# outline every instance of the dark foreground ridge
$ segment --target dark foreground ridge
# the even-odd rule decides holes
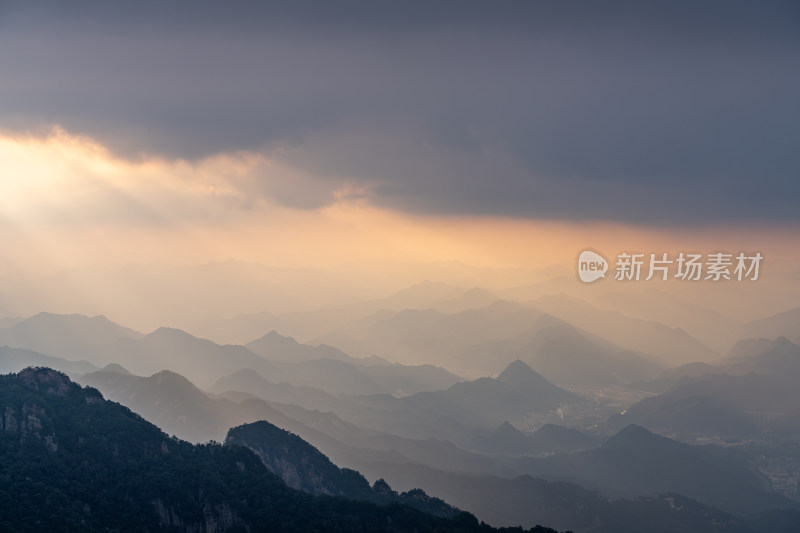
[[[251,449],[273,473],[279,476],[289,487],[318,495],[340,496],[351,499],[368,501],[384,505],[395,503],[404,504],[439,517],[454,518],[461,512],[438,498],[430,497],[420,489],[399,493],[393,490],[385,480],[380,479],[371,486],[363,475],[352,469],[338,467],[316,448],[298,436],[266,421],[258,421],[231,429],[225,440],[225,445],[240,445]]]
[[[128,409],[104,399],[96,389],[80,387],[63,374],[46,368],[28,368],[16,374],[0,375],[0,531],[220,531],[465,532],[523,531],[519,529],[495,529],[479,522],[469,513],[460,513],[451,518],[438,517],[398,503],[384,505],[324,495],[316,496],[290,488],[267,468],[251,450],[239,445],[204,444],[195,445],[170,437]],[[550,533],[556,530],[537,526],[529,532]]]

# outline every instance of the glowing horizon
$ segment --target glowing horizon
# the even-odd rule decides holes
[[[478,266],[500,268],[535,268],[555,264],[569,267],[580,249],[591,247],[613,253],[622,250],[660,251],[736,249],[761,250],[791,258],[796,232],[792,224],[688,227],[645,227],[611,221],[540,220],[482,215],[431,215],[407,213],[371,205],[368,194],[339,194],[333,203],[313,209],[288,208],[262,192],[257,197],[250,187],[268,168],[278,179],[290,181],[302,171],[279,165],[258,153],[221,154],[195,162],[142,157],[138,162],[119,158],[97,141],[56,128],[47,136],[0,135],[0,154],[7,175],[0,185],[3,232],[7,241],[21,247],[28,238],[31,248],[65,266],[158,261],[191,263],[232,259],[282,266],[332,266],[361,261],[439,262],[458,261]]]

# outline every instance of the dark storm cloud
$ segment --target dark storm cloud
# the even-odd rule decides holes
[[[0,3],[0,128],[32,131],[54,123],[96,138],[127,157],[144,153],[191,159],[230,150],[260,150],[321,177],[318,187],[337,188],[344,180],[367,186],[375,203],[415,212],[496,214],[537,218],[597,219],[665,223],[732,220],[797,220],[800,202],[800,9],[791,2],[323,2],[76,2]],[[314,190],[315,206],[328,197]]]

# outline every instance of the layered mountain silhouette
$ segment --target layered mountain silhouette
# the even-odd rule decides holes
[[[286,419],[283,415],[263,401],[255,400],[236,402],[224,399],[211,399],[182,375],[168,371],[162,371],[148,377],[143,377],[116,371],[103,370],[85,375],[79,380],[83,384],[97,388],[107,397],[130,408],[169,433],[192,442],[204,442],[210,440],[222,441],[230,427],[262,419]]]
[[[104,317],[88,317],[80,315],[58,315],[47,313],[40,313],[5,330],[0,330],[0,344],[33,350],[46,355],[77,361],[84,360],[98,367],[102,367],[110,363],[118,363],[136,374],[147,375],[163,370],[172,370],[183,374],[198,383],[212,383],[212,376],[220,376],[242,368],[254,368],[266,375],[279,374],[278,368],[244,347],[230,345],[222,346],[207,340],[196,338],[183,331],[171,328],[160,328],[150,334],[144,335],[111,322]]]
[[[99,370],[98,367],[85,361],[72,361],[58,357],[41,354],[32,350],[16,348],[12,348],[8,346],[0,346],[0,373],[8,373],[17,372],[29,366],[46,366],[66,373],[69,375],[74,376]]]
[[[225,446],[213,443],[197,446],[170,437],[126,408],[105,400],[95,389],[79,387],[64,375],[49,369],[26,369],[18,374],[0,376],[0,406],[3,414],[0,435],[0,473],[4,480],[4,496],[0,501],[0,524],[4,529],[22,531],[61,530],[99,530],[306,531],[492,531],[464,513],[447,520],[401,505],[380,506],[373,503],[317,497],[290,489],[248,448],[231,443]]]
[[[477,309],[469,309],[450,314],[431,309],[381,310],[361,319],[353,321],[319,337],[314,341],[336,346],[352,354],[363,356],[375,354],[389,360],[410,364],[417,364],[435,361],[457,371],[461,368],[476,370],[476,368],[461,361],[459,355],[470,347],[487,342],[510,337],[526,331],[542,312],[517,303],[501,300]],[[503,366],[512,360],[504,360]]]
[[[752,435],[767,431],[791,431],[796,419],[794,415],[800,408],[800,389],[795,385],[800,377],[800,347],[784,338],[774,340],[756,339],[742,341],[736,345],[729,356],[713,365],[704,363],[677,367],[649,385],[656,390],[664,389],[662,394],[642,400],[609,421],[612,428],[634,423],[659,431],[686,434],[719,435]]]
[[[290,363],[281,365],[285,379],[302,386],[318,386],[325,383],[328,390],[350,394],[366,394],[386,392],[407,395],[418,392],[446,388],[462,379],[442,368],[431,365],[410,366],[390,363],[377,358],[362,359],[354,358],[335,348],[325,345],[314,346],[298,343],[295,339],[281,335],[274,330],[247,345],[249,349],[268,360],[277,363]]]
[[[307,443],[267,423],[257,423],[233,429],[225,446],[213,443],[197,446],[169,437],[127,409],[104,399],[95,389],[79,387],[62,374],[48,369],[28,369],[16,375],[0,376],[0,406],[3,412],[0,443],[3,459],[0,468],[8,493],[0,502],[0,523],[21,531],[60,528],[99,530],[109,528],[162,530],[173,529],[301,531],[493,531],[465,513],[446,519],[410,508],[432,506],[439,514],[452,515],[452,508],[416,489],[399,495],[381,481],[369,486],[357,473],[340,470]],[[772,511],[749,518],[738,518],[678,494],[612,501],[570,483],[550,482],[523,476],[514,479],[449,473],[412,465],[386,465],[403,491],[411,478],[427,488],[435,486],[454,497],[449,503],[469,508],[462,503],[472,502],[482,516],[495,522],[532,524],[550,517],[558,526],[588,532],[637,531],[646,532],[697,531],[778,532],[778,525],[791,527],[799,523],[796,513]],[[602,447],[614,451],[650,437],[633,428]],[[265,466],[265,461],[302,488],[323,494],[340,492],[339,498],[322,497],[295,491]],[[352,490],[396,503],[386,506],[340,498]],[[261,451],[260,456],[235,441],[240,440]]]
[[[689,446],[655,434],[639,426],[629,425],[596,449],[570,454],[560,454],[540,459],[525,459],[529,474],[548,478],[569,481],[597,489],[605,494],[618,497],[653,496],[664,493],[678,493],[731,513],[754,513],[774,508],[800,509],[800,504],[770,492],[766,481],[748,468],[747,456],[738,450],[712,447]]]
[[[394,487],[422,486],[426,491],[442,496],[452,505],[469,509],[483,519],[497,525],[548,523],[553,527],[578,532],[601,533],[670,533],[681,532],[704,533],[724,532],[751,533],[787,533],[800,526],[800,513],[791,509],[767,511],[746,516],[729,513],[681,495],[667,493],[652,497],[638,497],[630,499],[614,499],[568,482],[550,481],[526,475],[512,478],[447,472],[421,465],[403,465],[381,464],[380,467]]]
[[[242,391],[267,400],[288,403],[299,396],[305,396],[296,404],[308,408],[334,412],[343,419],[362,427],[417,439],[434,438],[464,443],[507,420],[521,417],[534,413],[548,413],[563,405],[582,403],[581,398],[549,382],[523,362],[517,361],[508,366],[497,378],[480,378],[476,380],[456,383],[444,390],[423,392],[399,398],[388,395],[332,396],[309,389],[272,384],[253,372],[240,372],[215,384],[211,390],[221,394],[225,389]]]
[[[392,393],[403,395],[446,387],[460,381],[459,377],[441,368],[428,365],[414,367],[392,364],[374,358],[367,361],[352,358],[337,349],[327,346],[310,346],[298,343],[294,339],[272,332],[251,344],[262,353],[258,354],[243,345],[218,345],[210,340],[197,338],[182,330],[171,328],[160,328],[149,334],[144,335],[113,323],[102,317],[41,313],[0,332],[0,341],[17,348],[32,350],[44,356],[60,357],[75,363],[82,361],[89,364],[76,365],[31,354],[27,358],[27,365],[48,364],[76,374],[90,372],[111,363],[119,363],[136,375],[149,375],[164,370],[174,371],[203,386],[210,386],[221,377],[245,369],[251,369],[277,383],[285,381],[296,385],[319,388],[333,394],[369,394]],[[14,361],[25,363],[21,353],[14,353]],[[17,370],[22,368],[18,365],[8,370]]]
[[[299,343],[294,338],[281,335],[276,331],[272,330],[263,336],[244,345],[255,353],[273,362],[288,362],[293,363],[318,359],[333,359],[347,361],[351,359],[346,353],[327,345],[311,346]]]
[[[750,337],[774,339],[780,337],[785,337],[796,343],[800,343],[800,306],[792,309],[776,314],[766,318],[752,321],[743,325],[742,330],[746,336]]]
[[[711,349],[727,350],[731,346],[733,337],[738,329],[735,321],[722,315],[718,312],[705,308],[677,295],[649,287],[641,291],[611,291],[598,296],[593,303],[599,307],[616,311],[627,316],[664,324],[669,327],[682,329]]]
[[[571,403],[579,403],[583,400],[574,394],[552,384],[522,361],[516,360],[495,378],[481,378],[472,381],[457,383],[445,390],[415,394],[400,401],[409,411],[419,413],[426,412],[448,417],[466,426],[475,428],[494,427],[506,420],[525,416],[535,412],[546,412]]]
[[[484,457],[458,448],[450,442],[430,439],[420,440],[365,429],[341,419],[335,413],[304,409],[296,405],[269,403],[249,395],[227,394],[223,397],[210,397],[181,376],[164,370],[147,378],[108,370],[104,370],[81,377],[81,382],[98,388],[105,396],[134,410],[169,433],[193,442],[204,442],[210,440],[223,440],[229,428],[264,419],[268,419],[280,427],[299,435],[340,464],[360,467],[360,460],[367,458],[372,461],[422,462],[460,470],[481,472],[508,471],[498,468]],[[350,405],[345,401],[329,397],[332,401]],[[369,471],[380,478],[380,471]],[[306,390],[301,388],[295,392],[302,394]]]
[[[516,428],[506,420],[488,435],[476,437],[472,442],[473,447],[478,450],[493,454],[514,455],[541,455],[579,451],[591,448],[598,444],[597,439],[574,429],[564,427],[553,424],[546,424],[531,434],[526,434]]]
[[[0,404],[0,442],[12,427],[16,447],[2,448],[17,460],[22,452],[26,461],[0,473],[49,514],[63,513],[70,528],[123,529],[120,522],[106,522],[107,507],[61,484],[40,494],[22,476],[45,484],[28,469],[39,462],[54,472],[71,472],[69,467],[36,454],[66,450],[90,472],[69,475],[79,486],[96,472],[74,443],[82,440],[65,425],[56,427],[49,410],[74,386],[62,374],[22,369],[30,365],[49,366],[127,406],[174,437],[166,437],[168,452],[183,461],[182,476],[200,469],[189,485],[221,495],[186,503],[163,495],[173,482],[144,476],[157,484],[154,499],[135,503],[134,529],[251,528],[252,508],[227,501],[245,481],[226,482],[231,475],[254,472],[249,459],[230,460],[218,449],[249,448],[277,484],[306,502],[354,499],[407,509],[434,514],[435,528],[416,521],[419,531],[482,527],[467,515],[455,514],[460,507],[495,525],[538,524],[585,532],[710,531],[772,532],[800,530],[800,506],[797,502],[796,436],[800,433],[800,356],[791,312],[741,326],[729,342],[750,331],[764,331],[762,337],[742,339],[721,359],[687,335],[682,312],[693,313],[686,302],[672,301],[669,308],[627,317],[623,304],[641,302],[640,297],[594,295],[593,305],[561,295],[538,299],[533,305],[497,300],[494,292],[426,283],[386,300],[273,316],[261,327],[255,314],[246,329],[262,336],[245,346],[219,344],[170,327],[143,334],[98,317],[42,313],[28,319],[3,321],[0,330],[0,371],[20,373],[5,384],[26,398],[20,404]],[[152,464],[162,441],[145,431],[143,459],[129,446],[119,451],[132,467]],[[284,324],[299,323],[314,315],[307,331],[327,331],[306,345],[280,333]],[[108,406],[90,415],[99,420],[117,408],[83,388],[83,404]],[[305,522],[288,513],[294,528],[326,529],[312,517],[329,503],[321,503]],[[731,321],[699,310],[701,319],[723,330],[736,327]],[[130,481],[108,497],[118,503],[134,496],[124,491],[137,477],[129,470]],[[112,455],[100,452],[97,459],[115,465],[114,438],[102,436]],[[217,480],[199,463],[208,460],[226,465]],[[11,519],[14,509],[0,511],[0,529],[12,529]],[[192,447],[178,438],[197,443],[226,440],[226,448],[213,443]],[[705,358],[665,370],[663,363]],[[90,409],[73,404],[57,416]],[[463,378],[428,361],[466,372]],[[638,350],[648,336],[654,346]],[[178,473],[160,464],[164,476]],[[694,446],[679,441],[723,444]],[[274,530],[285,527],[265,517]],[[117,472],[102,480],[117,483]],[[664,325],[650,322],[664,314]],[[75,421],[75,432],[89,426]],[[183,459],[184,452],[203,459]],[[126,425],[115,418],[112,427]]]
[[[642,354],[621,348],[580,330],[569,324],[550,315],[542,315],[534,321],[529,329],[521,334],[507,339],[476,345],[464,352],[462,357],[475,361],[482,359],[497,361],[521,359],[549,380],[562,386],[583,387],[615,387],[655,376],[662,367]]]
[[[669,327],[660,322],[627,316],[617,311],[600,309],[587,302],[563,294],[543,296],[532,303],[535,307],[567,321],[574,326],[631,351],[647,354],[652,358],[657,358],[662,365],[672,365],[696,361],[706,360],[715,356],[711,350],[679,327]]]
[[[270,382],[254,370],[249,368],[240,370],[228,376],[220,377],[207,391],[220,396],[229,392],[242,392],[269,401],[296,405],[308,409],[322,409],[336,404],[341,400],[322,390],[311,387],[297,386],[285,382],[277,383]]]
[[[110,321],[104,316],[89,317],[77,314],[67,315],[42,312],[8,327],[0,330],[0,346],[5,345],[12,347],[29,349],[46,355],[73,360],[84,360],[101,365],[112,361],[102,361],[99,352],[123,339],[140,339],[143,334]]]

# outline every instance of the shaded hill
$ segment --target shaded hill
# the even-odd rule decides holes
[[[334,395],[383,394],[409,395],[418,392],[445,388],[462,379],[442,368],[431,365],[410,366],[390,363],[375,357],[364,360],[351,357],[337,349],[323,345],[314,347],[299,343],[290,337],[284,337],[273,331],[247,346],[272,363],[277,370],[270,375],[270,381],[276,383],[284,381],[300,387],[313,387]],[[237,387],[234,379],[227,382],[228,390],[247,390]],[[221,392],[219,384],[215,383],[214,390]]]
[[[180,373],[194,382],[209,386],[219,376],[229,374],[242,368],[254,368],[263,375],[280,376],[281,369],[242,346],[230,345],[219,345],[208,340],[197,338],[181,330],[170,328],[160,328],[140,338],[127,338],[118,340],[115,344],[106,346],[93,356],[93,362],[102,366],[111,363],[118,363],[137,375],[149,375],[165,369]]]
[[[361,373],[380,385],[384,391],[397,396],[405,396],[421,392],[445,389],[456,383],[461,382],[462,378],[440,367],[428,364],[422,365],[403,365],[398,363],[376,364],[374,359],[370,362],[357,363]]]
[[[346,361],[352,359],[345,353],[328,345],[311,346],[299,343],[293,338],[280,335],[277,331],[273,330],[265,335],[245,345],[248,349],[270,361],[279,362],[298,362],[325,358]]]
[[[800,504],[768,491],[768,485],[765,479],[751,471],[748,465],[749,457],[743,452],[727,448],[689,446],[652,433],[637,425],[629,425],[598,448],[568,455],[559,455],[538,459],[523,459],[530,474],[548,478],[568,481],[594,488],[608,495],[617,497],[653,496],[664,493],[678,493],[734,514],[746,514],[777,508],[800,509]]]
[[[753,373],[778,376],[800,376],[800,346],[784,337],[779,337],[773,340],[761,338],[741,340],[732,348],[728,356],[719,363],[725,373],[740,374]]]
[[[743,336],[752,337],[761,337],[769,339],[775,339],[779,337],[785,337],[796,343],[800,343],[800,306],[771,316],[766,318],[752,321],[743,325],[741,329]]]
[[[555,316],[541,313],[530,321],[525,329],[511,336],[473,344],[460,351],[457,357],[461,364],[477,369],[498,369],[517,359],[525,361],[549,380],[562,386],[589,387],[615,387],[628,383],[655,377],[663,365],[655,361],[651,356],[624,349],[601,338],[579,329]]]
[[[608,425],[612,428],[619,428],[629,424],[637,424],[662,433],[683,435],[688,437],[692,435],[713,435],[736,436],[752,435],[758,433],[758,425],[754,419],[732,405],[709,396],[702,391],[699,395],[692,393],[690,388],[679,388],[658,396],[644,399],[632,406],[623,413],[609,418]]]
[[[457,383],[445,390],[418,394],[402,399],[402,403],[410,409],[418,412],[422,410],[441,414],[468,426],[477,427],[493,427],[507,420],[524,416],[536,412],[547,412],[565,404],[582,402],[581,398],[552,384],[522,361],[514,361],[496,378],[482,378],[472,381]]]
[[[547,481],[529,476],[510,478],[470,475],[447,472],[418,465],[399,466],[383,464],[375,466],[388,473],[386,478],[396,487],[420,486],[429,492],[440,495],[453,505],[471,509],[479,518],[495,525],[528,525],[545,522],[557,528],[584,533],[774,533],[784,533],[790,530],[782,529],[787,523],[800,528],[800,517],[789,515],[786,522],[756,518],[753,526],[748,526],[747,521],[681,495],[665,494],[654,497],[612,500],[571,483]]]
[[[512,420],[534,413],[549,413],[564,404],[580,404],[583,399],[550,383],[521,361],[509,366],[508,370],[496,378],[482,378],[473,381],[457,383],[445,390],[423,392],[400,398],[386,394],[328,397],[306,389],[310,396],[299,403],[306,408],[332,411],[345,420],[365,428],[415,439],[436,438],[467,444],[469,440],[506,420]],[[241,384],[249,393],[271,400],[295,398],[301,394],[300,389],[273,385],[253,374],[239,374],[236,383],[227,380],[213,389],[216,393],[230,385]]]
[[[662,366],[638,353],[620,348],[602,340],[581,332],[568,323],[546,328],[538,333],[524,349],[526,353],[524,360],[548,379],[563,386],[578,386],[601,387],[619,386],[656,375]]]
[[[508,455],[543,455],[555,453],[565,453],[589,449],[599,444],[596,439],[577,430],[553,424],[546,424],[531,434],[525,434],[506,421],[488,435],[476,437],[472,442],[475,449],[489,453]]]
[[[491,341],[501,340],[525,332],[542,312],[513,302],[497,301],[489,305],[449,314],[431,309],[407,309],[400,311],[382,310],[362,319],[353,321],[319,337],[314,341],[339,347],[349,353],[361,356],[377,355],[389,360],[406,364],[422,364],[434,361],[459,373],[483,373],[487,371],[487,366],[475,366],[476,361],[466,360],[459,356],[470,347]],[[499,365],[489,365],[489,369],[494,369]],[[500,364],[508,364],[509,359]]]
[[[530,438],[507,421],[505,421],[488,435],[482,435],[477,437],[472,440],[472,446],[477,450],[488,453],[512,455],[521,455],[530,454],[531,445]]]
[[[67,315],[42,312],[4,329],[0,329],[0,345],[29,349],[46,355],[59,357],[71,360],[84,360],[100,366],[111,361],[105,361],[98,355],[107,347],[122,339],[137,339],[143,337],[141,333],[112,322],[102,315],[92,317],[76,314]]]
[[[107,356],[108,362],[118,362],[135,374],[147,375],[166,369],[179,373],[204,387],[211,386],[221,376],[229,375],[243,369],[252,369],[276,384],[284,381],[300,387],[311,387],[323,390],[330,394],[379,394],[395,390],[396,384],[404,385],[412,389],[421,388],[428,382],[450,383],[458,378],[447,372],[434,367],[410,368],[391,365],[388,369],[378,369],[374,363],[362,367],[352,364],[355,360],[335,350],[343,358],[337,359],[325,358],[317,359],[313,358],[290,363],[269,361],[245,347],[236,345],[219,345],[208,340],[197,338],[183,331],[169,328],[161,328],[139,340],[123,340],[112,347]],[[296,343],[293,339],[272,335],[272,339],[304,352],[310,350],[317,355],[329,352],[328,348],[319,349]]]
[[[734,321],[710,309],[701,306],[668,292],[648,287],[640,291],[614,291],[603,293],[593,300],[596,306],[616,311],[629,317],[660,323],[673,328],[680,328],[710,348],[722,351],[729,349],[732,341],[735,337],[739,325]]]
[[[274,381],[286,381],[297,386],[318,388],[334,395],[343,394],[381,394],[386,392],[383,387],[355,365],[349,362],[335,359],[317,359],[297,363],[278,365],[282,378]],[[270,375],[259,371],[265,378]]]
[[[571,325],[553,317],[548,317],[547,324],[540,320],[539,326],[522,336],[488,347],[492,353],[504,352],[516,354],[548,379],[563,386],[592,387],[617,386],[654,376],[661,366],[641,354],[626,350],[580,330]]]
[[[585,301],[562,294],[543,296],[532,303],[535,307],[564,320],[581,329],[626,349],[645,354],[657,359],[663,365],[672,366],[678,364],[709,359],[715,356],[714,352],[679,327],[670,327],[658,322],[630,317],[616,311],[600,309]]]
[[[98,370],[98,367],[85,361],[72,361],[58,357],[46,355],[27,349],[12,348],[7,346],[0,346],[0,373],[8,373],[17,372],[29,366],[46,366],[66,373],[69,375],[74,376]]]
[[[693,378],[684,378],[669,390],[660,395],[643,399],[632,406],[623,414],[608,419],[611,427],[620,427],[628,423],[636,423],[661,432],[670,432],[686,434],[712,434],[734,436],[757,434],[761,429],[770,430],[770,417],[788,413],[800,407],[800,393],[793,382],[753,373],[742,376],[723,374],[708,374]]]
[[[361,471],[361,459],[391,461],[403,464],[414,463],[431,465],[441,469],[467,472],[490,473],[501,475],[514,475],[516,471],[511,466],[481,454],[470,452],[448,440],[433,438],[406,438],[397,433],[379,432],[353,424],[344,420],[332,412],[313,411],[285,404],[270,404],[275,408],[294,420],[308,427],[319,431],[345,445],[349,446],[353,454],[336,463],[350,466]],[[373,479],[383,476],[380,471],[369,470],[363,472]]]
[[[747,375],[751,373],[773,377],[780,380],[795,379],[800,377],[800,346],[783,337],[775,339],[756,338],[739,340],[731,349],[726,357],[711,363],[691,363],[665,370],[654,380],[636,385],[646,390],[657,392],[663,392],[677,385],[685,377],[699,377],[709,374]]]
[[[285,419],[286,417],[262,401],[252,401],[241,403],[223,399],[211,399],[183,376],[169,371],[164,371],[145,377],[111,371],[99,371],[81,377],[80,382],[98,389],[109,399],[120,403],[139,413],[149,421],[171,434],[192,442],[204,442],[210,440],[222,441],[230,427],[262,419]]]
[[[219,378],[207,391],[213,394],[220,395],[230,391],[244,392],[270,402],[278,402],[296,405],[308,409],[321,409],[325,407],[334,405],[338,400],[333,396],[324,391],[311,387],[296,386],[285,382],[274,383],[267,380],[254,370],[250,369],[242,369],[230,375]]]
[[[552,424],[546,424],[534,432],[530,437],[532,444],[532,448],[535,454],[567,453],[592,448],[598,444],[597,439],[591,436],[574,429]]]
[[[725,435],[732,436],[750,435],[766,431],[793,431],[795,417],[791,413],[800,411],[800,390],[796,385],[800,372],[800,347],[784,338],[774,340],[758,339],[743,341],[737,344],[730,356],[715,364],[686,365],[673,370],[656,381],[642,385],[665,392],[657,396],[644,399],[630,407],[624,414],[609,419],[610,426],[619,428],[628,423],[635,423],[658,431],[685,434]]]
[[[5,530],[24,531],[59,530],[103,531],[107,530],[294,531],[491,531],[464,513],[453,519],[438,518],[401,505],[379,506],[371,503],[312,496],[288,488],[281,479],[270,472],[253,452],[243,446],[210,444],[197,446],[171,438],[121,405],[106,401],[95,389],[83,389],[63,375],[48,369],[29,369],[16,374],[0,376],[0,406],[4,415],[0,443],[0,475],[4,479],[0,510],[0,527]]]

